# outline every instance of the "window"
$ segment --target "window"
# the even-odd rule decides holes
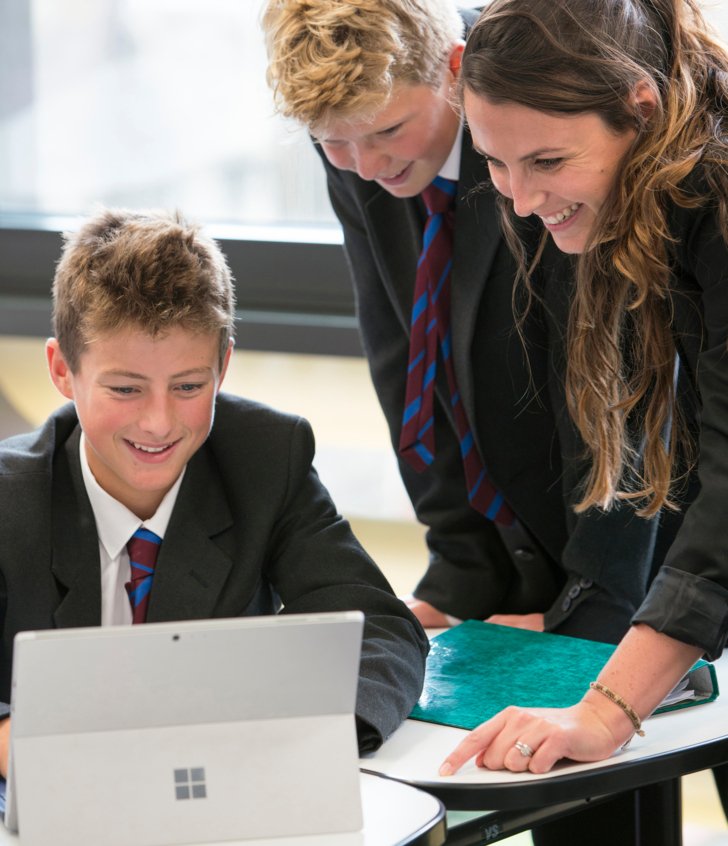
[[[261,0],[63,0],[7,0],[2,5],[0,29],[4,43],[0,52],[0,168],[0,210],[5,214],[60,216],[86,214],[94,202],[135,207],[155,206],[179,207],[205,221],[230,224],[327,226],[334,224],[317,158],[305,133],[274,115],[271,94],[265,82],[265,52],[259,22]]]
[[[275,116],[265,77],[265,51],[259,23],[261,0],[5,0],[0,5],[0,333],[47,334],[50,309],[48,290],[60,247],[59,233],[99,202],[112,205],[176,207],[205,224],[221,239],[237,280],[244,342],[258,349],[359,354],[352,295],[340,243],[340,233],[329,206],[321,166],[305,132]],[[705,5],[706,16],[728,38],[728,10],[715,0]]]
[[[221,239],[237,281],[244,342],[257,348],[359,354],[352,295],[340,243],[340,231],[329,206],[323,171],[306,132],[275,115],[272,97],[265,81],[265,50],[259,23],[261,0],[63,0],[5,0],[0,6],[0,257],[0,332],[47,334],[49,309],[48,290],[60,247],[59,233],[91,210],[94,204],[176,208],[207,224],[211,233]]]

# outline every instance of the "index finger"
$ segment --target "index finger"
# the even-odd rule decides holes
[[[446,776],[454,774],[465,763],[471,758],[480,752],[486,750],[505,725],[506,719],[503,711],[470,732],[444,761],[439,769],[439,775]]]

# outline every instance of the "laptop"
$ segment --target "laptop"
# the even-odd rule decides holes
[[[354,715],[363,620],[361,612],[327,613],[24,632],[16,635],[13,667],[11,741],[5,820],[7,828],[18,830],[23,846],[131,846],[153,846],[358,831],[362,826],[357,744]]]

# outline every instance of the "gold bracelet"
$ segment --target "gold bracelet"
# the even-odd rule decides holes
[[[595,681],[590,683],[590,689],[598,691],[623,710],[631,722],[637,735],[644,737],[646,732],[641,728],[642,723],[640,718],[633,708],[620,696],[606,686],[599,682]]]

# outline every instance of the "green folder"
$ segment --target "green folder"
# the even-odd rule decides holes
[[[415,719],[467,729],[474,728],[509,705],[529,707],[564,707],[578,702],[614,651],[617,646],[567,636],[533,631],[470,620],[448,630],[432,639],[422,695],[410,716]],[[714,666],[704,661],[698,661],[687,675],[687,688],[693,692],[693,697],[661,706],[656,713],[713,701],[719,693]]]

